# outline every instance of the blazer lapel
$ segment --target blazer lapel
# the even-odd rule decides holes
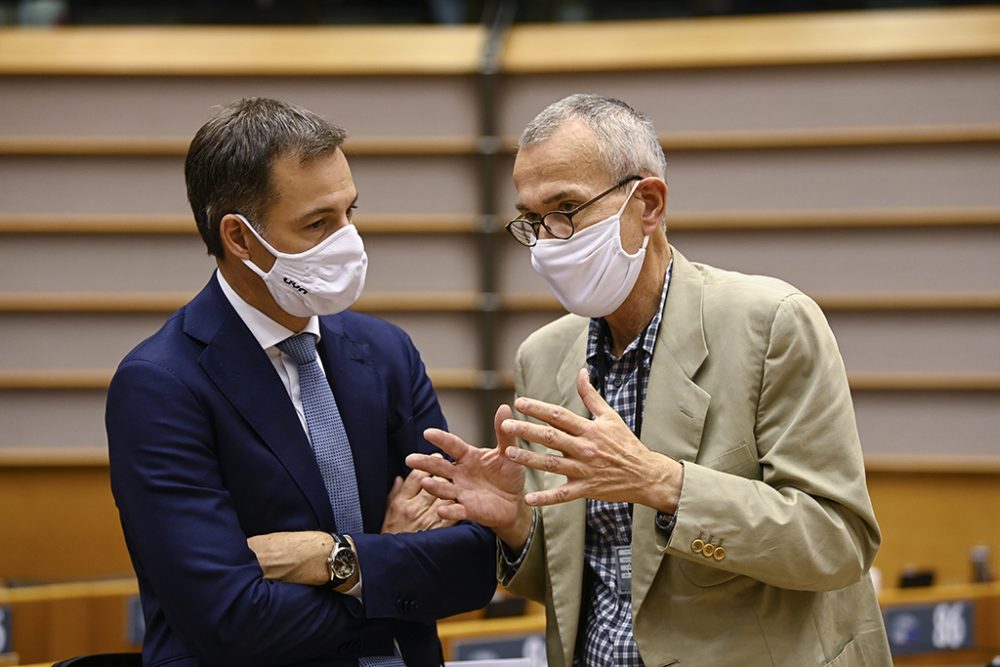
[[[295,481],[311,506],[319,526],[332,530],[333,516],[326,490],[311,447],[290,399],[269,358],[227,300],[213,277],[209,284],[189,305],[185,317],[185,331],[207,344],[197,361],[216,386],[250,425]]]
[[[674,264],[661,327],[655,346],[649,378],[641,438],[645,447],[680,461],[695,461],[699,449],[711,396],[691,380],[707,357],[708,352],[704,337],[702,314],[703,285],[701,275],[681,254],[674,250]],[[656,547],[654,523],[655,511],[649,507],[635,506],[633,517],[633,607],[637,614],[660,566],[663,556]]]
[[[641,438],[647,447],[678,460],[694,460],[698,450],[711,396],[692,380],[708,355],[704,334],[702,316],[703,283],[700,273],[679,253],[674,250],[674,265],[660,330],[654,349],[648,384]]]
[[[321,318],[322,335],[319,350],[327,377],[330,382],[351,446],[365,532],[379,532],[384,516],[388,490],[386,486],[387,472],[387,452],[388,406],[385,401],[386,391],[378,374],[368,345],[352,339],[345,331],[343,316]]]

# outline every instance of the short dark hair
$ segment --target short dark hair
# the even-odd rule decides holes
[[[243,213],[260,232],[264,232],[263,209],[278,196],[271,181],[271,167],[275,158],[294,154],[304,163],[340,148],[347,136],[344,130],[310,111],[278,100],[266,98],[246,98],[230,103],[197,131],[190,145],[185,164],[187,194],[199,232],[206,245],[208,254],[222,258],[223,250],[219,230],[221,218],[228,213]]]

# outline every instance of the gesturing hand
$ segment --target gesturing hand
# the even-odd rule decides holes
[[[478,448],[467,443],[457,436],[438,429],[426,429],[424,437],[452,457],[453,462],[430,455],[410,454],[406,459],[406,464],[413,469],[425,471],[431,475],[422,480],[423,488],[437,497],[455,502],[437,507],[438,516],[452,520],[471,520],[493,529],[499,538],[516,550],[526,541],[532,513],[523,500],[525,473],[523,468],[503,454],[514,445],[514,438],[501,433],[499,425],[513,416],[509,406],[501,405],[496,414],[494,422],[498,444],[492,449]]]
[[[442,518],[436,510],[443,505],[451,504],[450,500],[439,499],[423,489],[421,483],[429,474],[420,470],[414,470],[404,479],[397,476],[388,497],[388,507],[380,533],[405,533],[416,532],[453,525],[455,521]],[[443,458],[438,454],[434,454],[438,458]]]
[[[584,404],[594,417],[591,421],[559,406],[523,397],[517,399],[515,406],[520,413],[542,421],[544,425],[509,419],[501,423],[501,430],[510,437],[518,437],[558,451],[562,456],[529,451],[512,447],[505,452],[508,458],[524,466],[565,476],[568,482],[556,488],[528,494],[525,499],[529,505],[537,506],[557,504],[580,498],[587,498],[615,502],[629,502],[646,505],[665,512],[674,512],[680,492],[683,468],[679,463],[645,447],[590,383],[586,369],[577,376],[577,390]]]

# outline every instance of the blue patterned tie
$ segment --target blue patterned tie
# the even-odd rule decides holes
[[[347,434],[332,391],[316,357],[316,336],[309,333],[300,333],[279,343],[278,347],[295,361],[298,367],[301,399],[311,442],[333,511],[338,531],[346,533],[363,533],[363,525],[353,458]],[[399,656],[388,657],[367,657],[358,659],[359,667],[406,667]]]
[[[353,459],[347,434],[330,386],[317,360],[316,351],[316,335],[302,332],[281,342],[277,346],[295,361],[298,367],[301,399],[308,429],[309,436],[334,514],[337,530],[346,533],[363,532],[363,526]]]

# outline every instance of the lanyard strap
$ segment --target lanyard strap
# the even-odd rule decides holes
[[[647,365],[649,361],[644,349],[640,346],[636,371],[636,385],[635,412],[633,433],[641,439],[646,388],[646,379],[648,375]],[[602,320],[601,327],[601,335],[591,374],[591,383],[596,387],[600,387],[601,396],[605,398],[607,389],[607,360],[606,343],[609,332],[607,323]],[[639,339],[644,342],[651,322],[644,329]]]

